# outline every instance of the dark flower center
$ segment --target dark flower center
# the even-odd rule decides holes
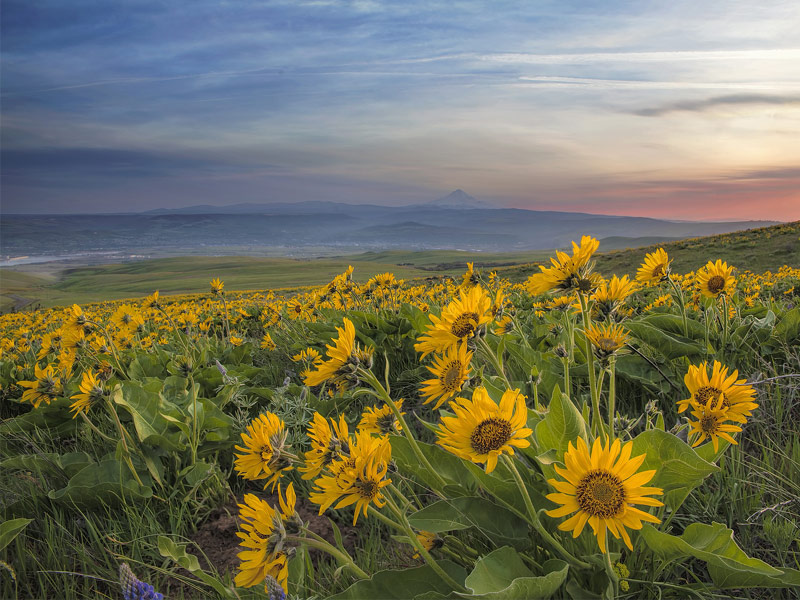
[[[725,285],[725,279],[719,275],[715,275],[708,280],[707,285],[709,292],[716,294],[720,293],[724,289]]]
[[[460,387],[462,366],[460,361],[455,360],[448,363],[440,376],[440,380],[442,387],[446,392],[451,393],[457,391]]]
[[[479,454],[488,454],[489,452],[498,450],[504,446],[512,436],[512,429],[510,424],[507,420],[499,418],[490,418],[481,422],[474,430],[470,438],[470,442],[473,449]]]
[[[624,508],[626,496],[624,487],[618,477],[606,470],[597,469],[587,473],[578,484],[576,491],[576,500],[580,508],[591,516],[602,518],[610,518],[620,515]]]

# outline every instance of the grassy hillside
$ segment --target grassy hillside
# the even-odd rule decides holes
[[[238,257],[177,257],[118,264],[71,268],[54,273],[52,264],[27,272],[0,268],[1,309],[5,312],[13,307],[18,310],[30,305],[51,306],[144,296],[157,289],[166,294],[206,292],[210,278],[221,277],[229,290],[244,290],[295,287],[325,283],[352,264],[360,281],[387,270],[404,279],[438,275],[458,275],[463,273],[466,262],[471,261],[481,270],[495,269],[513,281],[522,280],[534,271],[536,262],[546,261],[552,251],[535,251],[512,253],[480,253],[444,250],[440,251],[401,251],[369,252],[358,255],[313,259]],[[800,266],[800,222],[783,225],[602,253],[597,258],[599,270],[604,273],[634,274],[645,253],[663,246],[674,260],[673,267],[678,272],[694,270],[712,259],[721,259],[741,269],[756,271],[775,270],[783,265]],[[614,238],[614,246],[624,243],[624,238]]]

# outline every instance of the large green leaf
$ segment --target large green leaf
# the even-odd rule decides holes
[[[329,600],[406,600],[426,594],[430,597],[436,597],[429,594],[437,593],[447,597],[452,590],[435,572],[428,564],[420,567],[406,569],[378,571],[370,579],[360,580],[342,592],[329,598]],[[445,572],[457,582],[463,582],[466,574],[463,568],[450,561],[445,560],[437,562]]]
[[[560,457],[567,450],[569,441],[575,443],[578,437],[587,438],[586,424],[581,414],[572,402],[569,397],[561,393],[557,385],[553,391],[551,401],[548,407],[548,412],[544,419],[536,425],[535,434],[539,450],[556,449]]]
[[[686,335],[690,338],[698,340],[704,340],[705,334],[705,327],[702,323],[691,318],[687,318],[687,334],[684,335],[683,320],[680,315],[668,313],[662,313],[658,314],[650,314],[638,320],[638,322],[646,323],[669,334],[676,334],[680,336]]]
[[[659,531],[649,524],[645,524],[641,533],[641,537],[652,551],[664,560],[674,560],[691,557],[705,561],[712,580],[718,588],[781,587],[800,586],[800,571],[786,568],[775,568],[760,560],[749,557],[738,546],[733,539],[733,531],[718,523],[707,524],[692,523],[679,538]]]
[[[639,470],[656,470],[656,474],[647,485],[663,488],[665,492],[667,503],[674,508],[681,503],[687,494],[698,485],[710,474],[719,470],[717,466],[705,461],[687,444],[672,434],[658,429],[652,429],[639,434],[633,441],[632,457],[645,453],[648,455]]]
[[[4,548],[22,531],[26,528],[33,519],[21,518],[17,518],[15,519],[8,520],[0,524],[0,551]]]
[[[461,489],[461,494],[469,494],[476,486],[463,460],[437,446],[417,441],[420,449],[435,471],[450,484]],[[440,486],[433,473],[420,463],[409,442],[405,436],[394,435],[390,437],[392,449],[392,458],[396,463],[401,473],[412,475],[422,483],[434,489]]]
[[[151,482],[150,477],[139,473],[144,485],[140,485],[133,476],[128,466],[114,458],[107,458],[98,463],[87,465],[71,478],[64,488],[57,490],[51,490],[47,496],[54,500],[65,501],[81,505],[93,505],[99,502],[111,502],[120,499],[124,496],[137,500],[150,498],[153,494],[150,486]]]
[[[165,418],[162,413],[175,417],[181,413],[174,404],[166,401],[156,392],[146,389],[137,382],[129,381],[123,383],[112,392],[112,400],[118,405],[126,409],[133,419],[138,438],[141,442],[160,447],[172,451],[179,451],[184,449],[185,445],[181,431]]]
[[[529,543],[527,523],[521,518],[493,502],[481,497],[469,496],[438,501],[409,516],[409,522],[417,529],[437,533],[465,529],[473,527],[479,530],[495,543],[511,543],[516,547],[527,547]]]
[[[702,344],[679,334],[669,333],[645,321],[627,322],[627,327],[634,336],[647,344],[664,357],[670,360],[681,357],[697,358],[706,355]]]
[[[550,598],[565,581],[569,567],[564,561],[556,560],[547,561],[543,567],[546,573],[542,576],[535,576],[528,568],[514,549],[507,546],[498,549],[480,559],[466,579],[465,584],[473,593],[470,598],[522,600],[530,600]]]

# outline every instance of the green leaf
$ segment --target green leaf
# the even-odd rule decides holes
[[[160,447],[170,451],[180,451],[184,449],[183,433],[165,418],[162,414],[167,414],[174,417],[180,417],[180,410],[173,404],[164,400],[158,393],[147,390],[138,383],[130,381],[123,383],[112,391],[112,401],[126,409],[133,419],[138,438],[141,442]]]
[[[447,481],[461,488],[465,495],[475,488],[474,481],[463,461],[440,447],[417,441],[421,451],[435,471]],[[392,449],[392,457],[401,472],[414,475],[420,482],[435,490],[439,485],[434,474],[429,472],[427,468],[421,464],[405,436],[393,435],[390,437]]]
[[[18,518],[2,522],[4,523],[0,524],[0,550],[6,547],[20,532],[24,530],[33,519],[22,518]]]
[[[435,533],[465,529],[475,527],[485,534],[491,541],[512,543],[516,547],[526,547],[530,545],[528,535],[529,527],[524,520],[508,510],[485,498],[471,496],[438,501],[410,515],[407,519],[414,528]]]
[[[144,485],[140,485],[135,479],[126,464],[113,458],[107,458],[98,463],[93,463],[86,466],[75,474],[64,488],[48,492],[48,497],[54,500],[89,506],[102,502],[109,502],[121,499],[124,496],[137,500],[150,498],[153,494],[150,485],[150,477],[140,474]]]
[[[553,392],[547,415],[536,427],[535,434],[539,449],[556,449],[561,456],[566,451],[569,442],[575,443],[578,437],[587,438],[586,424],[581,414],[569,398],[556,386]]]
[[[159,552],[162,557],[169,558],[175,562],[181,567],[189,571],[205,583],[211,587],[221,596],[225,598],[231,598],[238,597],[233,590],[227,587],[219,580],[206,572],[202,569],[196,556],[186,552],[186,544],[177,544],[171,539],[165,536],[158,536],[157,541]]]
[[[547,561],[544,566],[547,575],[537,577],[530,571],[516,551],[506,546],[492,552],[479,560],[465,582],[466,586],[472,590],[471,598],[522,600],[531,600],[551,597],[566,580],[568,566],[564,561],[556,560]]]
[[[683,357],[696,358],[705,355],[703,345],[679,334],[671,334],[643,320],[636,322],[628,322],[627,327],[634,336],[648,345],[668,360]]]
[[[777,587],[800,586],[800,571],[787,568],[775,568],[760,560],[749,557],[738,546],[733,539],[733,531],[718,523],[707,524],[692,523],[686,529],[683,534],[679,537],[660,532],[648,523],[643,526],[641,536],[650,549],[663,560],[675,560],[690,557],[705,561],[712,580],[718,588]]]
[[[710,474],[719,470],[717,466],[705,461],[687,444],[672,434],[658,429],[652,429],[639,434],[633,441],[632,458],[646,452],[647,456],[639,471],[655,469],[656,473],[653,479],[645,485],[663,488],[666,495],[667,503],[674,508],[680,504],[688,493],[698,485]]]
[[[429,565],[406,569],[378,571],[370,579],[360,580],[342,592],[329,598],[329,600],[406,600],[425,594],[430,598],[436,597],[429,594],[434,593],[443,594],[446,598],[452,590],[433,570]],[[466,574],[463,568],[448,560],[438,561],[439,566],[457,582],[463,582]]]

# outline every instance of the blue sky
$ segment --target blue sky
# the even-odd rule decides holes
[[[796,2],[327,2],[194,2],[2,0],[2,212],[114,212],[196,204],[312,200],[404,204],[431,200],[458,188],[503,206],[694,219],[758,218],[800,220],[800,5]]]

